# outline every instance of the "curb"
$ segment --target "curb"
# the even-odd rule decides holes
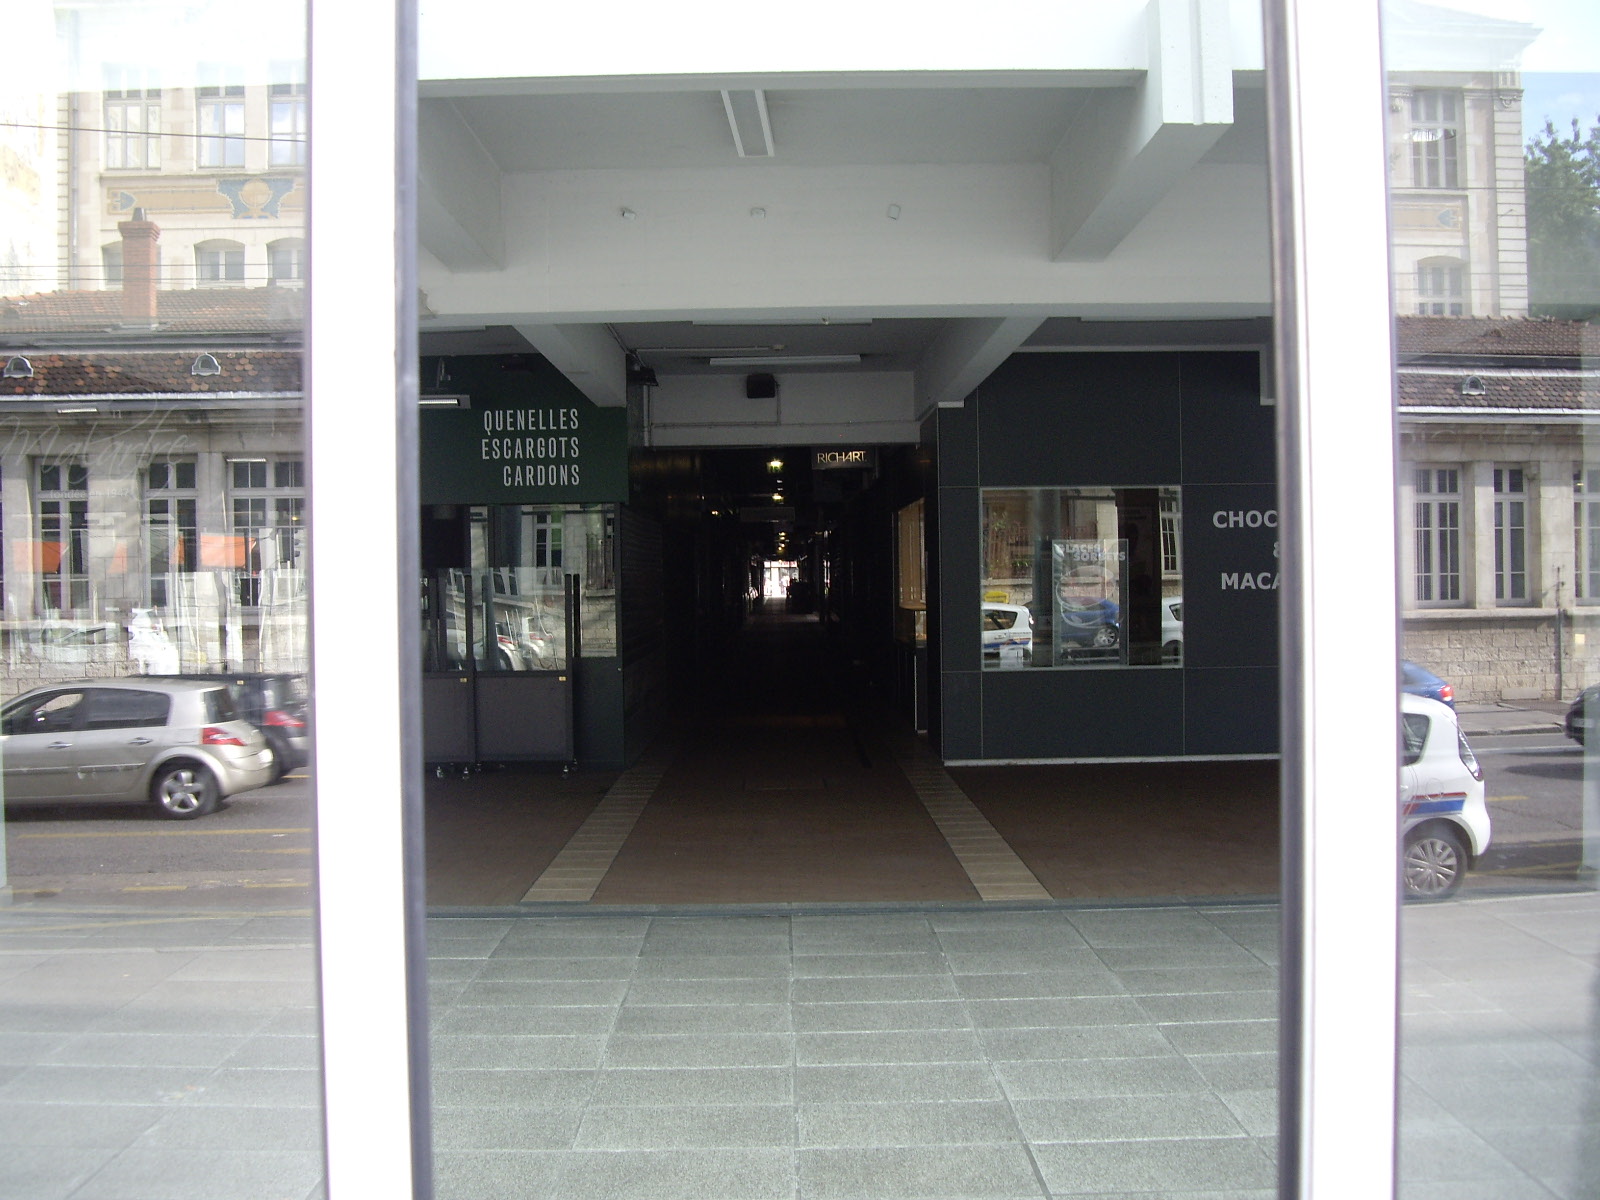
[[[1499,727],[1478,727],[1474,728],[1462,723],[1462,732],[1469,737],[1480,737],[1519,734],[1537,734],[1564,733],[1564,726],[1556,723],[1546,723]]]

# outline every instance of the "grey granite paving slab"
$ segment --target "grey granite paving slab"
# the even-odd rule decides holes
[[[1139,997],[1140,1006],[1158,1023],[1196,1022],[1239,1020],[1277,1020],[1279,997],[1276,988],[1242,992],[1212,992],[1196,994],[1150,994]]]
[[[578,980],[479,980],[466,984],[453,1003],[459,1006],[509,1006],[514,1005],[571,1006],[619,1005],[627,991],[626,979]]]
[[[486,1150],[475,1148],[470,1150],[439,1150],[434,1155],[435,1198],[441,1200],[528,1200],[553,1196],[565,1161],[563,1152],[513,1149]]]
[[[614,1023],[618,1007],[606,1005],[586,1006],[544,1006],[531,1005],[448,1007],[431,1012],[432,1033],[436,1036],[450,1034],[562,1035],[607,1034]]]
[[[1145,1024],[1147,1019],[1138,1001],[1125,995],[1100,997],[992,1000],[970,1000],[967,1005],[975,1025],[983,1029],[1093,1026]]]
[[[991,1069],[984,1063],[943,1063],[935,1064],[891,1064],[802,1066],[795,1069],[796,1098],[803,1104],[832,1103],[923,1102],[1002,1099],[1002,1093]]]
[[[1077,998],[1128,994],[1129,990],[1117,974],[1101,966],[1094,965],[1068,970],[954,975],[954,983],[963,997],[976,1000],[1046,999]]]
[[[985,1058],[984,1048],[975,1032],[968,1030],[921,1030],[917,1031],[872,1031],[805,1033],[795,1035],[796,1062],[803,1065],[887,1063],[979,1062]]]
[[[955,977],[945,974],[917,975],[822,977],[807,977],[795,979],[793,987],[793,998],[796,1003],[856,1002],[901,1002],[960,999]]]
[[[61,1147],[120,1149],[156,1124],[169,1109],[163,1105],[110,1104],[88,1101],[71,1104],[28,1102],[0,1102],[0,1148],[0,1162],[13,1150]]]
[[[1174,1047],[1157,1029],[1147,1025],[1105,1025],[1063,1028],[984,1029],[979,1031],[978,1037],[989,1058],[997,1062],[1011,1061],[1017,1062],[1099,1058],[1169,1057]]]
[[[792,1104],[795,1097],[795,1073],[791,1067],[676,1068],[646,1069],[627,1068],[603,1070],[596,1076],[591,1103],[595,1105],[743,1105]]]
[[[633,955],[575,956],[554,955],[537,957],[499,957],[476,961],[479,967],[471,979],[482,981],[612,981],[630,979],[636,970],[637,958]]]
[[[148,1148],[127,1150],[113,1159],[73,1193],[73,1200],[218,1200],[275,1200],[279,1197],[304,1195],[323,1176],[321,1152],[235,1150],[191,1146],[184,1148]]]
[[[801,1149],[797,1155],[802,1194],[809,1200],[940,1200],[947,1197],[968,1197],[974,1200],[1015,1200],[1022,1197],[1039,1198],[1045,1195],[1026,1152],[1018,1145],[950,1145],[942,1146]]]
[[[762,1034],[615,1035],[608,1040],[604,1059],[606,1067],[658,1067],[675,1068],[765,1066],[784,1066],[793,1062],[793,1035],[785,1033]]]
[[[436,1104],[432,1110],[433,1144],[437,1151],[560,1150],[572,1147],[582,1116],[581,1105],[546,1109],[517,1106],[460,1106]]]
[[[942,953],[936,951],[903,953],[888,951],[842,953],[830,952],[809,955],[795,954],[792,965],[795,981],[805,978],[883,977],[893,976],[947,975],[952,968]]]
[[[193,1032],[188,1034],[129,1032],[107,1033],[96,1032],[78,1035],[42,1060],[54,1064],[93,1066],[217,1067],[230,1059],[246,1044],[247,1038],[240,1036],[215,1036]],[[318,1062],[314,1046],[310,1063]]]
[[[614,1031],[619,1035],[687,1034],[755,1034],[792,1032],[789,1004],[730,1003],[698,1005],[625,1005],[618,1014]]]
[[[1114,974],[1128,992],[1138,995],[1173,995],[1266,990],[1276,995],[1278,976],[1275,968],[1259,963],[1254,965],[1122,968]]]
[[[431,1041],[430,1057],[433,1070],[481,1069],[597,1068],[600,1064],[605,1046],[605,1037],[596,1035],[526,1035],[436,1034]]]
[[[803,1148],[943,1146],[961,1144],[1009,1145],[1018,1143],[1018,1128],[1009,1104],[998,1101],[943,1101],[924,1103],[838,1103],[800,1104],[798,1111],[799,1122],[798,1145]]]
[[[795,1144],[795,1113],[788,1104],[707,1106],[703,1105],[611,1106],[590,1107],[585,1113],[575,1143],[578,1149],[655,1150],[760,1147],[788,1150]]]
[[[20,1146],[0,1142],[0,1200],[41,1200],[72,1195],[105,1164],[105,1155],[99,1150],[54,1146],[46,1147]]]
[[[1163,1058],[1096,1059],[1044,1062],[1002,1062],[994,1066],[1008,1096],[1015,1100],[1130,1095],[1177,1095],[1208,1090],[1205,1081],[1186,1059],[1176,1055]]]
[[[794,1025],[797,1032],[889,1031],[941,1029],[962,1029],[972,1027],[967,1004],[960,1001],[928,1001],[795,1004],[794,1009]]]
[[[462,1107],[497,1107],[520,1106],[537,1109],[548,1109],[582,1105],[594,1089],[598,1072],[588,1070],[538,1069],[479,1070],[464,1069],[435,1072],[431,1081],[434,1104]]]
[[[117,1104],[150,1105],[176,1103],[198,1095],[214,1076],[213,1069],[205,1067],[82,1066],[42,1064],[26,1069],[0,1087],[0,1102],[21,1102],[67,1104]]]
[[[555,1200],[789,1200],[795,1195],[793,1155],[792,1149],[746,1148],[719,1148],[700,1150],[576,1151],[565,1154],[562,1173],[553,1194]]]
[[[132,1142],[140,1149],[178,1149],[197,1146],[259,1151],[307,1151],[320,1153],[323,1143],[322,1112],[317,1108],[294,1107],[183,1105],[162,1110],[157,1120]]]
[[[1276,1185],[1276,1168],[1250,1138],[1195,1138],[1191,1139],[1056,1143],[1035,1146],[1034,1156],[1054,1198],[1107,1191],[1224,1190],[1269,1189]]]
[[[786,978],[790,977],[791,963],[787,954],[677,954],[660,953],[639,959],[635,973],[637,979],[741,979]]]
[[[1250,1136],[1226,1104],[1207,1092],[1173,1095],[1128,1095],[1017,1101],[1015,1114],[1025,1135],[1033,1143],[1150,1140],[1181,1138],[1242,1138]]]
[[[1221,1093],[1226,1093],[1246,1089],[1275,1088],[1278,1081],[1278,1057],[1275,1050],[1237,1053],[1207,1054],[1186,1054],[1189,1064],[1204,1080],[1208,1086]]]
[[[791,982],[786,977],[752,979],[682,980],[650,978],[633,980],[624,1001],[625,1008],[640,1005],[753,1004],[786,1004],[791,998]]]
[[[1245,1021],[1202,1022],[1183,1024],[1162,1024],[1158,1027],[1179,1052],[1196,1055],[1207,1054],[1262,1052],[1277,1049],[1279,1029],[1277,1021]]]

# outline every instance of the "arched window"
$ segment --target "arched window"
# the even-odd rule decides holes
[[[1455,258],[1436,257],[1421,260],[1417,265],[1417,313],[1421,315],[1442,316],[1468,316],[1466,284],[1467,272],[1465,263]]]
[[[242,284],[245,278],[244,261],[244,246],[240,243],[224,240],[211,240],[195,244],[196,283],[200,286]]]
[[[303,239],[291,238],[277,240],[268,244],[269,279],[273,284],[302,283],[305,279],[305,243]]]

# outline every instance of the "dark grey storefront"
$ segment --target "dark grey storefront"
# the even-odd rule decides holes
[[[1277,752],[1278,578],[1273,407],[1261,399],[1259,356],[1255,352],[1035,353],[1015,355],[992,374],[960,408],[941,409],[925,428],[938,462],[929,522],[930,646],[935,694],[933,731],[945,761],[1264,755]],[[1112,495],[1124,502],[1124,534],[1136,507],[1154,493],[1176,499],[1176,514],[1163,512],[1164,530],[1181,529],[1182,655],[1178,662],[1128,655],[1043,662],[1039,647],[1029,669],[1001,670],[983,655],[978,627],[985,580],[985,498],[1007,489],[1060,489],[1062,493]],[[1154,606],[1137,598],[1124,611],[1130,628]],[[1139,559],[1138,536],[1125,540]]]

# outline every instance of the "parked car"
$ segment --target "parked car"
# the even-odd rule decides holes
[[[1489,845],[1491,831],[1481,767],[1462,732],[1453,709],[1434,699],[1401,693],[1402,761],[1399,792],[1402,823],[1402,883],[1407,897],[1432,900],[1445,898],[1457,890],[1464,874]]]
[[[1575,699],[1566,713],[1564,724],[1566,736],[1581,745],[1585,745],[1586,736],[1600,718],[1600,684],[1583,689]]]
[[[239,714],[227,688],[218,682],[149,677],[133,677],[46,685],[26,692],[0,707],[0,758],[6,803],[149,802],[168,818],[191,819],[214,811],[224,797],[265,785],[273,776],[274,753],[262,734]]]
[[[243,673],[193,673],[170,677],[220,683],[226,686],[240,717],[250,722],[263,734],[274,753],[273,783],[281,780],[288,772],[306,766],[310,760],[310,725],[307,682],[304,675],[292,673]]]
[[[1163,599],[1161,613],[1162,660],[1169,663],[1181,662],[1183,647],[1183,603],[1181,597]]]
[[[998,658],[1003,661],[1018,656],[1025,661],[1031,657],[1033,633],[1033,616],[1026,606],[987,601],[982,602],[982,653],[987,658]]]
[[[1426,669],[1412,662],[1402,660],[1399,665],[1401,686],[1403,692],[1436,700],[1454,709],[1455,692],[1452,685]]]

